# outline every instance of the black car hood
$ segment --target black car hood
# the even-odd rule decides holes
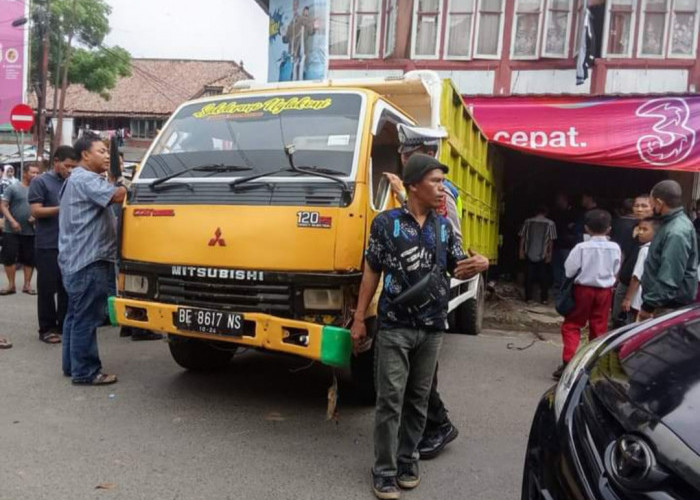
[[[597,359],[591,368],[591,384],[595,393],[628,431],[652,427],[661,422],[680,438],[696,453],[700,456],[700,308],[694,308],[681,315],[645,328],[641,328],[619,343],[613,343],[613,347]]]

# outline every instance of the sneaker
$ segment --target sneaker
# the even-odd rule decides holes
[[[420,477],[418,463],[414,462],[412,463],[399,463],[398,468],[397,481],[399,486],[403,489],[412,489],[417,487],[420,483]]]
[[[380,476],[372,472],[372,485],[375,496],[380,499],[386,499],[388,500],[400,498],[400,491],[396,477],[390,477]]]
[[[428,460],[437,457],[450,442],[457,438],[459,431],[452,423],[448,421],[433,431],[424,436],[418,447],[418,451],[422,460]]]
[[[563,373],[566,368],[566,363],[562,363],[562,364],[558,366],[556,370],[552,373],[552,377],[556,380],[559,380],[563,374]]]

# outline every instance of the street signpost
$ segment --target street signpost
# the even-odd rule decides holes
[[[18,104],[11,109],[10,116],[10,122],[16,134],[19,156],[20,154],[20,174],[18,178],[22,178],[24,170],[24,153],[22,149],[24,142],[24,133],[30,131],[34,123],[34,116],[32,108],[25,104]]]

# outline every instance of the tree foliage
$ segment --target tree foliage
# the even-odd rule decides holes
[[[131,74],[129,53],[122,48],[116,47],[110,49],[100,48],[96,50],[86,50],[81,48],[74,50],[68,71],[68,79],[70,83],[80,83],[89,91],[98,93],[105,99],[109,99],[108,89],[114,88],[119,77],[125,77]]]
[[[49,82],[53,85],[65,64],[68,69],[68,79],[70,83],[81,84],[88,90],[99,94],[106,100],[109,96],[109,90],[113,89],[119,78],[130,75],[130,54],[125,49],[118,47],[105,48],[103,44],[105,38],[109,32],[109,16],[112,8],[103,0],[49,0],[38,0],[33,3],[32,18],[34,27],[31,38],[31,76],[32,86],[37,89],[40,76],[43,28],[48,24],[49,28]]]

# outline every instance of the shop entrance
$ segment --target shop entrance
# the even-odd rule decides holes
[[[558,193],[566,193],[572,206],[582,217],[583,211],[580,205],[582,195],[587,194],[594,196],[600,208],[607,210],[615,217],[625,200],[650,191],[657,182],[671,177],[682,183],[684,191],[692,190],[693,174],[657,170],[608,167],[559,161],[500,147],[504,160],[503,190],[500,223],[500,232],[502,239],[498,262],[499,277],[515,279],[520,269],[518,258],[518,233],[525,219],[534,215],[540,205],[545,205],[552,211]]]

